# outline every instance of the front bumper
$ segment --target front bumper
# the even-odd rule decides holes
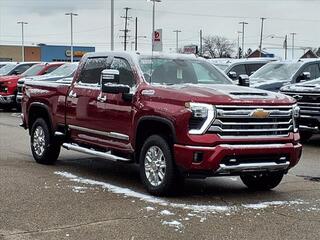
[[[16,101],[17,103],[21,103],[22,101],[22,94],[18,93],[16,97]]]
[[[5,95],[0,95],[0,104],[5,105],[11,104],[15,103],[15,95],[9,95],[3,96]]]
[[[213,175],[239,175],[246,172],[279,171],[287,172],[291,168],[297,164],[300,159],[302,152],[302,146],[298,143],[294,145],[293,143],[281,143],[279,144],[222,144],[212,147],[174,145],[174,151],[176,163],[183,172],[193,174],[203,174],[208,176]],[[199,161],[199,156],[201,156],[202,161]]]
[[[320,116],[302,115],[301,116],[299,119],[299,130],[302,132],[309,132],[315,134],[320,132]]]

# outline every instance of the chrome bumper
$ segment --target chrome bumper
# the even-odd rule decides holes
[[[0,94],[0,104],[10,104],[15,102],[15,95],[1,96]]]
[[[267,162],[269,163],[251,163],[228,166],[224,164],[219,164],[219,169],[215,172],[218,174],[226,174],[239,173],[252,172],[271,171],[283,171],[288,169],[289,168],[290,162],[288,161],[284,163]]]

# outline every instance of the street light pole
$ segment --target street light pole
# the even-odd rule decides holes
[[[261,29],[260,42],[259,47],[260,53],[260,57],[262,57],[262,48],[263,34],[264,21],[267,19],[263,17],[261,19]]]
[[[17,22],[17,24],[21,24],[21,41],[22,39],[21,44],[21,50],[22,62],[26,61],[25,60],[24,41],[24,25],[28,24],[27,22],[19,21],[21,22]]]
[[[294,59],[294,49],[295,39],[295,35],[297,35],[297,33],[293,33],[295,32],[289,34],[293,35],[292,36],[292,59]]]
[[[172,31],[176,33],[176,53],[180,52],[179,51],[179,33],[181,33],[181,30],[174,30],[176,31]]]
[[[111,35],[110,33],[111,39],[111,51],[114,51],[114,0],[111,0]]]
[[[245,36],[245,25],[249,24],[248,23],[243,21],[238,23],[241,24],[242,24],[242,58],[244,58],[245,51],[244,48],[245,44],[244,46]]]
[[[157,2],[161,2],[163,0],[146,0],[149,2],[153,2],[153,8],[152,23],[152,40],[151,38],[152,42],[152,51],[154,51],[154,41],[155,25],[155,6]]]
[[[70,12],[71,13],[65,13],[65,15],[70,16],[71,24],[71,32],[70,36],[71,34],[70,38],[71,36],[71,62],[73,62],[74,55],[73,44],[73,16],[78,16],[78,14]]]

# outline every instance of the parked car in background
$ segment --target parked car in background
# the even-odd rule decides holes
[[[8,63],[1,68],[0,69],[0,76],[1,76],[20,75],[30,68],[32,66],[38,63],[39,62],[28,62],[16,63],[12,62],[14,63]]]
[[[246,75],[250,76],[251,75],[263,66],[268,63],[272,61],[276,61],[276,59],[272,58],[258,58],[236,59],[232,59],[228,58],[230,59],[209,59],[208,61],[226,73],[231,80],[236,80],[238,79],[240,75]]]
[[[305,142],[309,140],[312,136],[312,135],[320,133],[320,78],[318,79],[302,83],[294,84],[285,86],[281,88],[281,92],[292,97],[296,99],[300,108],[300,116],[298,120],[298,124],[299,126],[301,139]]]
[[[289,61],[279,61],[270,63],[266,65],[261,68],[250,77],[250,86],[253,87],[271,91],[279,91],[281,87],[285,85],[290,84],[298,83],[315,79],[320,77],[320,59],[299,59],[301,60]]]
[[[16,64],[16,62],[0,62],[0,68],[1,68],[8,64]]]
[[[35,64],[23,73],[20,75],[16,75],[4,76],[0,77],[0,104],[5,106],[7,108],[15,107],[16,105],[17,93],[17,84],[19,79],[34,76],[44,75],[49,73],[51,72],[63,64],[64,63],[60,63],[56,62],[58,63],[41,63]],[[18,108],[21,105],[17,105]]]
[[[61,146],[67,149],[89,154],[113,161],[127,163],[136,163],[140,165],[140,175],[145,188],[153,195],[165,195],[175,190],[185,177],[204,177],[238,175],[249,188],[256,190],[268,190],[277,186],[288,171],[297,164],[301,156],[302,147],[299,143],[299,135],[295,120],[299,115],[294,99],[279,93],[237,86],[223,73],[206,61],[200,58],[177,54],[141,55],[123,52],[87,53],[82,59],[71,85],[58,82],[36,81],[26,81],[22,101],[22,127],[28,129],[32,154],[36,162],[43,164],[53,164],[58,158]]]
[[[22,94],[23,89],[25,81],[34,81],[32,80],[41,81],[47,81],[52,82],[65,79],[64,81],[68,82],[74,75],[76,71],[78,66],[77,62],[73,63],[65,63],[50,73],[43,76],[38,76],[22,78],[18,81],[17,90],[17,96],[16,100],[18,104],[21,104]]]

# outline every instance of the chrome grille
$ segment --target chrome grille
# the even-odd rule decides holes
[[[268,137],[284,137],[289,135],[294,129],[292,113],[292,106],[273,106],[275,107],[267,106],[216,106],[217,115],[216,119],[209,128],[207,132],[217,134],[224,138],[245,138],[249,137],[253,138]],[[254,115],[258,111],[268,114],[260,118]]]
[[[320,116],[320,94],[304,93],[291,93],[285,92],[286,95],[297,98],[297,103],[300,108],[300,113],[301,117],[306,116]]]

